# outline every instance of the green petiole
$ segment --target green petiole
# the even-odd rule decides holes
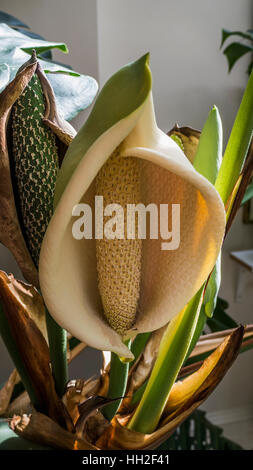
[[[108,398],[118,398],[120,399],[112,403],[103,408],[102,412],[105,418],[110,422],[114,416],[119,408],[123,398],[125,394],[127,384],[129,367],[129,362],[124,362],[114,353],[112,353],[111,356],[110,370],[109,387],[107,395]],[[130,347],[131,342],[129,341],[125,344]]]
[[[67,332],[56,323],[47,310],[46,311],[46,318],[47,330],[49,342],[50,357],[52,368],[52,373],[55,381],[55,385],[56,391],[59,397],[63,396],[68,378],[67,353]]]
[[[128,428],[143,433],[152,433],[155,429],[159,421],[171,389],[174,383],[187,354],[198,319],[203,293],[203,286],[190,302],[185,309],[181,312],[170,322],[164,335],[160,346],[157,359],[146,388],[141,400],[133,416],[128,424]]]

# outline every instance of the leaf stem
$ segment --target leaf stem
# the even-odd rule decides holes
[[[104,416],[107,420],[111,421],[114,416],[119,408],[125,393],[127,384],[129,367],[129,362],[123,362],[115,353],[111,353],[111,357],[109,386],[107,397],[111,399],[121,397],[120,399],[110,404],[103,408],[102,412]],[[129,341],[125,343],[129,347],[131,342]]]
[[[54,321],[50,314],[46,309],[46,320],[49,343],[50,355],[51,362],[52,366],[52,371],[55,382],[56,391],[59,397],[63,396],[68,378],[67,353],[67,332]]]
[[[158,356],[146,388],[141,400],[136,410],[127,427],[133,430],[144,433],[152,433],[155,429],[159,421],[171,389],[174,383],[187,354],[195,329],[199,314],[203,292],[203,286],[185,308],[170,322],[164,335],[159,349]]]
[[[136,338],[134,340],[131,347],[131,352],[133,353],[134,357],[134,361],[136,361],[139,357],[145,347],[146,344],[151,334],[149,331],[148,333],[144,333],[138,334]]]

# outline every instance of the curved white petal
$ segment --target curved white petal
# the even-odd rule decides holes
[[[223,205],[217,192],[209,182],[195,171],[177,144],[157,128],[154,117],[151,93],[149,99],[127,118],[121,120],[96,140],[83,157],[73,174],[60,200],[46,233],[42,246],[39,269],[41,289],[49,310],[57,322],[81,340],[98,349],[113,351],[122,356],[131,358],[131,353],[123,343],[119,335],[109,327],[102,315],[102,308],[98,289],[96,263],[95,240],[75,240],[72,235],[72,210],[74,205],[83,201],[94,207],[95,179],[98,172],[116,147],[122,142],[122,156],[141,158],[142,175],[143,203],[176,203],[181,205],[181,243],[176,251],[161,251],[161,240],[143,240],[142,278],[139,310],[134,328],[135,333],[154,330],[162,326],[181,310],[201,286],[214,266],[223,238],[225,223],[225,215]]]

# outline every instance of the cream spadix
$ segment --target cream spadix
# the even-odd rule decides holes
[[[140,264],[135,268],[140,270],[139,280],[136,286],[136,311],[133,319],[124,334],[125,339],[141,332],[153,331],[163,326],[181,310],[199,289],[213,268],[221,246],[225,224],[224,206],[215,188],[204,177],[197,173],[177,144],[157,127],[152,100],[150,72],[147,55],[117,72],[106,84],[99,95],[90,116],[69,147],[59,174],[56,189],[56,208],[45,235],[41,250],[39,270],[41,290],[50,313],[59,324],[81,340],[98,349],[112,351],[122,356],[132,358],[131,353],[122,341],[122,335],[113,329],[104,314],[106,301],[101,288],[99,264],[103,263],[103,249],[98,255],[98,247],[95,239],[74,240],[72,233],[73,218],[72,211],[77,203],[87,203],[94,211],[94,202],[97,190],[104,191],[101,176],[110,180],[110,172],[105,171],[117,149],[117,158],[126,159],[138,168],[138,191],[135,187],[132,194],[146,206],[151,203],[159,204],[180,204],[181,239],[179,247],[172,251],[161,250],[161,238],[141,240],[141,246],[137,250]],[[115,261],[114,269],[107,272],[108,285],[122,279],[122,272]],[[112,240],[118,246],[122,260],[127,259],[128,245],[120,245],[121,240]],[[127,301],[127,296],[119,296],[119,302]]]

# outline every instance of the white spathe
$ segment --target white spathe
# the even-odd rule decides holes
[[[156,124],[151,91],[145,102],[130,115],[118,122],[98,138],[88,150],[75,170],[57,206],[49,225],[42,245],[39,268],[40,284],[43,296],[50,313],[59,324],[80,340],[97,349],[114,352],[121,356],[131,358],[132,354],[124,344],[121,337],[107,324],[102,312],[102,305],[98,289],[95,240],[75,240],[72,235],[73,218],[72,213],[73,206],[81,202],[94,204],[96,175],[115,149],[120,145],[120,156],[140,158],[142,179],[141,185],[144,204],[181,204],[181,240],[179,248],[174,251],[161,251],[161,240],[143,240],[141,285],[139,305],[135,323],[129,337],[138,333],[155,330],[163,326],[181,310],[199,289],[213,268],[220,250],[224,234],[225,224],[225,213],[223,204],[213,185],[197,172],[176,143],[159,129]]]

